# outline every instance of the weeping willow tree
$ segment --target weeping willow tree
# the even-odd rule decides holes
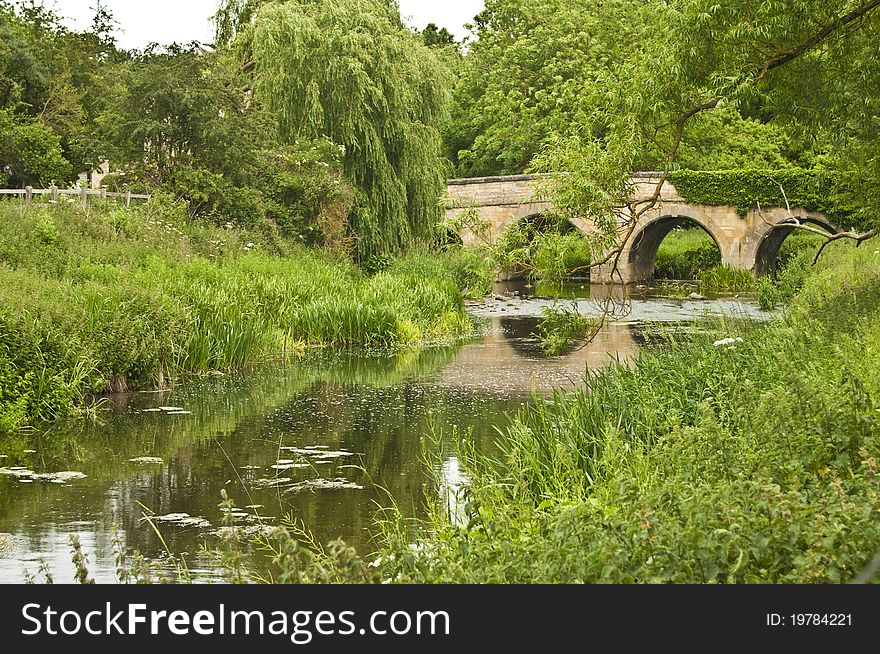
[[[358,243],[358,254],[363,258],[391,253],[422,239],[430,239],[439,220],[440,202],[445,186],[446,167],[439,128],[447,116],[453,75],[435,52],[421,43],[402,23],[396,2],[385,0],[292,0],[261,2],[232,0],[218,15],[218,37],[230,37],[236,32],[251,54],[256,71],[255,92],[277,115],[283,136],[291,141],[325,136],[344,148],[344,169],[359,194],[349,225]]]

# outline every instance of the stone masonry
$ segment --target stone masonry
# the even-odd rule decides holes
[[[641,217],[632,238],[626,244],[617,271],[612,271],[610,265],[597,267],[592,273],[593,283],[639,283],[652,278],[656,254],[661,242],[673,228],[690,221],[697,223],[714,239],[720,250],[723,263],[737,269],[748,270],[757,276],[773,272],[779,248],[792,229],[776,226],[795,217],[833,231],[837,229],[824,215],[795,207],[790,210],[777,207],[750,210],[744,218],[739,215],[735,206],[712,206],[687,203],[667,181],[662,188],[661,199],[651,211]],[[493,242],[516,221],[546,212],[553,205],[544,198],[536,197],[536,177],[528,175],[449,180],[445,217],[452,222],[465,211],[475,209],[484,228],[477,234],[468,226],[461,228],[460,235],[465,245],[484,239]],[[651,173],[638,173],[633,179],[634,201],[651,197],[660,177]],[[595,230],[587,220],[571,221],[585,235]]]

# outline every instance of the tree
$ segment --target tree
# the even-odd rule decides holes
[[[16,118],[10,111],[0,109],[0,185],[6,185],[16,188],[22,188],[26,186],[48,186],[52,184],[63,184],[69,181],[72,176],[72,169],[70,164],[63,156],[60,140],[51,129],[33,120]]]
[[[339,151],[325,141],[299,143],[285,147],[279,140],[276,120],[247,89],[249,80],[228,53],[214,54],[197,49],[172,46],[166,49],[150,48],[118,68],[117,83],[110,94],[100,121],[107,139],[104,148],[124,174],[108,182],[122,187],[148,190],[163,188],[188,201],[191,216],[224,224],[230,222],[249,227],[266,226],[267,219],[288,236],[300,236],[320,245],[339,241],[336,228],[328,223],[328,218],[350,204],[349,191],[339,177]]]
[[[445,47],[450,46],[457,47],[457,42],[454,35],[446,28],[440,28],[434,23],[429,23],[421,33],[422,39],[425,45],[435,47]]]
[[[361,257],[388,254],[422,239],[431,239],[440,216],[439,201],[445,189],[446,170],[438,127],[446,117],[452,78],[441,54],[428,46],[402,24],[396,3],[383,0],[292,0],[262,4],[255,12],[244,3],[235,3],[237,15],[252,15],[252,23],[241,29],[240,42],[254,56],[256,95],[278,116],[282,135],[291,142],[324,136],[345,149],[342,166],[358,193],[350,224]]]
[[[32,0],[13,6],[9,3],[0,1],[0,108],[12,111],[20,122],[31,119],[52,130],[59,138],[64,155],[78,172],[98,163],[103,153],[98,146],[96,118],[101,111],[116,65],[127,56],[117,50],[112,35],[112,17],[99,2],[92,26],[88,31],[78,32],[67,29],[59,16],[39,3]]]
[[[561,137],[572,137],[590,122],[593,137],[600,138],[607,129],[600,117],[608,111],[608,98],[616,92],[639,94],[623,63],[650,59],[650,44],[664,38],[663,16],[637,0],[611,0],[599,3],[571,3],[560,0],[489,0],[484,11],[476,17],[474,27],[478,37],[468,51],[454,94],[453,119],[445,132],[448,153],[461,177],[525,172],[541,148]],[[683,136],[683,147],[678,166],[715,169],[747,164],[751,167],[786,167],[803,158],[802,144],[783,133],[773,121],[773,114],[758,100],[748,105],[729,105],[723,114],[692,123]],[[662,165],[665,154],[648,139],[641,147],[639,165],[646,171]]]
[[[789,133],[830,143],[837,147],[836,164],[854,171],[864,182],[849,200],[859,205],[862,216],[876,226],[880,214],[879,167],[875,153],[880,129],[880,61],[876,54],[880,0],[850,0],[828,3],[817,0],[732,0],[721,5],[700,0],[653,0],[639,9],[654,21],[654,38],[643,40],[641,48],[615,66],[617,78],[627,82],[615,85],[602,108],[582,120],[570,134],[556,138],[534,164],[537,170],[567,172],[555,175],[548,187],[560,212],[593,218],[602,230],[595,240],[608,254],[593,264],[616,263],[625,243],[633,236],[637,219],[658,203],[661,184],[650,199],[633,205],[629,200],[628,178],[644,161],[646,151],[662,153],[659,163],[664,182],[681,154],[689,128],[717,112],[760,100]],[[845,233],[847,238],[863,240],[875,231]]]

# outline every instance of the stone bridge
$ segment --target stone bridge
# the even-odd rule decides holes
[[[633,236],[625,246],[618,269],[613,278],[610,264],[592,270],[592,281],[599,283],[638,283],[652,279],[658,247],[672,229],[688,222],[696,223],[712,237],[720,250],[722,263],[736,269],[747,270],[758,276],[774,272],[780,246],[794,228],[775,226],[790,221],[791,216],[833,232],[838,230],[824,215],[793,206],[790,215],[787,208],[763,208],[760,213],[753,209],[744,217],[739,216],[736,206],[714,206],[688,203],[667,180],[662,189],[660,200],[653,209],[641,217]],[[509,176],[449,180],[446,213],[447,220],[453,220],[468,209],[476,209],[481,220],[487,227],[485,233],[475,234],[470,227],[464,227],[459,234],[466,245],[485,239],[493,242],[512,224],[522,219],[539,216],[552,208],[551,203],[535,199],[536,175]],[[633,178],[634,194],[632,200],[647,199],[652,195],[659,180],[659,173],[637,173]],[[586,235],[596,230],[588,220],[572,220],[572,225]]]

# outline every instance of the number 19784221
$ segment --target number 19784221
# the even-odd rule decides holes
[[[852,614],[838,613],[796,613],[785,615],[774,613],[768,613],[766,616],[766,625],[771,627],[784,626],[789,626],[802,627],[806,626],[821,627],[843,627],[852,626]]]

